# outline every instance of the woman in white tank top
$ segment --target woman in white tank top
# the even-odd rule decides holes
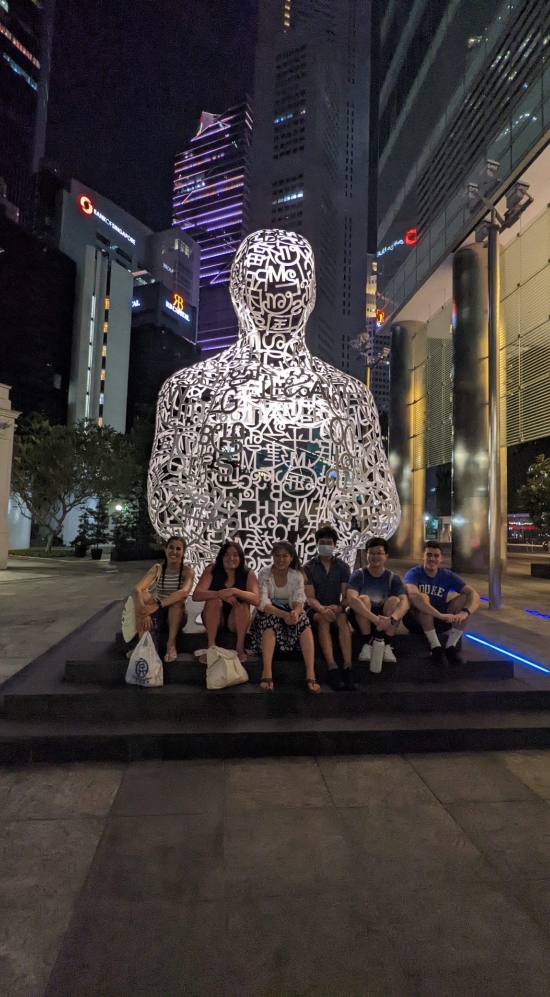
[[[184,541],[178,537],[170,537],[166,543],[163,565],[157,564],[152,567],[134,588],[132,593],[135,605],[137,629],[140,638],[145,631],[149,631],[158,649],[158,639],[162,631],[168,629],[167,650],[164,658],[165,662],[172,662],[177,658],[176,641],[178,631],[182,629],[186,621],[185,603],[193,585],[194,573],[192,568],[183,562],[186,547]]]

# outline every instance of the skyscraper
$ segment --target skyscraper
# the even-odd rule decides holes
[[[176,157],[175,165],[173,205],[173,224],[178,225],[198,243],[201,249],[199,324],[198,344],[206,358],[231,345],[236,340],[238,324],[229,295],[229,273],[235,251],[248,231],[248,181],[251,134],[251,115],[249,106],[246,102],[219,115],[203,112],[197,134],[191,141],[188,149]]]
[[[457,570],[484,570],[489,561],[489,524],[499,524],[499,513],[489,514],[489,495],[499,476],[489,469],[489,454],[495,455],[487,412],[497,409],[489,378],[489,270],[493,279],[497,266],[488,253],[486,220],[489,204],[495,204],[500,218],[500,313],[498,350],[500,390],[500,424],[500,523],[505,537],[506,467],[510,476],[509,501],[517,503],[522,478],[516,474],[526,453],[543,452],[550,429],[550,78],[549,74],[550,0],[428,0],[412,5],[386,3],[381,22],[378,302],[391,329],[390,456],[402,502],[402,524],[395,539],[402,554],[417,556],[422,548],[426,512],[438,516],[439,536],[452,515],[452,559]],[[438,507],[430,504],[437,492]]]
[[[44,147],[53,18],[53,0],[38,3],[34,0],[0,0],[0,175],[6,183],[8,198],[21,210],[24,219],[29,211],[30,191],[30,178],[44,152]]]
[[[317,303],[308,325],[308,343],[313,353],[343,370],[362,378],[365,365],[350,342],[365,331],[367,267],[370,3],[351,0],[260,0],[254,90],[250,228],[275,227],[301,232],[311,243],[316,257]]]

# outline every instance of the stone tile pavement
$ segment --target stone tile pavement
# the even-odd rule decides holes
[[[373,997],[546,997],[550,991],[550,751],[520,751],[511,753],[306,758],[181,762],[135,762],[128,766],[79,764],[0,770],[0,993],[5,997]]]
[[[0,684],[75,629],[112,601],[127,596],[135,583],[147,569],[151,563],[130,562],[112,566],[108,560],[98,562],[71,560],[53,560],[10,557],[8,569],[0,571]]]

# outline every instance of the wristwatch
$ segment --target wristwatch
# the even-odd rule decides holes
[[[390,617],[390,622],[393,626],[397,626],[399,621],[395,620],[392,615],[392,617]]]
[[[465,612],[469,617],[471,615],[470,611],[466,608],[465,607],[461,610],[461,612]]]
[[[157,604],[159,608],[162,608],[162,602],[160,597],[157,597],[156,600]]]

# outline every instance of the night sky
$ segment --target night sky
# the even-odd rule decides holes
[[[72,0],[56,0],[57,4],[46,152],[66,176],[73,176],[114,201],[153,229],[159,230],[170,226],[173,155],[182,150],[196,131],[202,109],[218,113],[238,102],[252,89],[256,0]]]

